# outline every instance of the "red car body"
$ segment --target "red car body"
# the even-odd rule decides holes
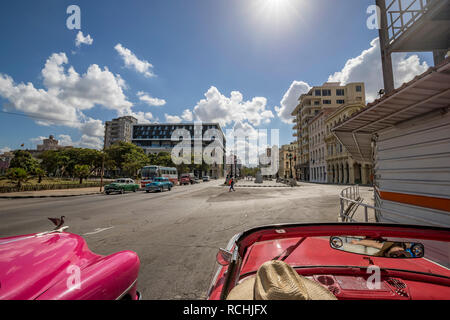
[[[450,229],[429,227],[375,224],[310,224],[308,225],[281,225],[256,228],[234,236],[225,249],[229,260],[217,259],[223,263],[217,270],[212,281],[208,294],[210,300],[226,299],[229,292],[243,279],[254,274],[264,262],[279,258],[285,253],[285,262],[292,266],[299,274],[317,282],[328,289],[340,300],[415,300],[450,299],[450,269],[428,259],[426,254],[424,258],[400,259],[369,256],[336,250],[330,247],[329,236],[362,236],[376,238],[385,237],[414,239],[418,241],[438,241],[448,249],[450,244]],[[368,271],[373,264],[381,269],[380,289],[369,289],[366,282],[371,275]]]
[[[123,251],[107,256],[103,256],[92,253],[82,237],[69,233],[56,231],[51,232],[4,238],[0,239],[0,300],[86,300],[139,299],[139,294],[136,289],[140,263],[138,255],[131,251]]]

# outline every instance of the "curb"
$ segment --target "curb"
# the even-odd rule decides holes
[[[62,198],[71,197],[84,196],[91,195],[104,194],[100,192],[95,192],[97,193],[75,194],[77,195],[53,195],[33,196],[34,195],[26,196],[0,196],[0,199],[22,199],[41,198]]]

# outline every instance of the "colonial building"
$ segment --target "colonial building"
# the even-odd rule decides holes
[[[364,161],[356,161],[336,137],[333,133],[332,129],[365,107],[365,104],[354,102],[343,105],[328,116],[325,123],[326,129],[325,141],[327,150],[326,162],[327,168],[327,182],[337,184],[360,184],[367,185],[372,183],[372,161],[368,160]]]
[[[132,129],[134,124],[137,124],[137,119],[131,116],[126,116],[124,117],[117,118],[110,121],[106,121],[105,126],[104,148],[108,148],[115,143],[120,141],[125,142],[131,142],[132,138]]]
[[[291,115],[295,117],[294,135],[297,139],[298,152],[297,155],[296,169],[297,177],[301,180],[306,181],[310,181],[310,152],[309,125],[312,119],[319,114],[321,110],[329,109],[333,110],[349,102],[349,101],[363,103],[365,102],[365,90],[364,83],[352,83],[342,86],[337,82],[328,82],[320,86],[314,87],[307,93],[300,96],[298,105]]]
[[[328,181],[326,160],[327,154],[327,146],[325,140],[326,132],[326,122],[328,115],[334,111],[331,109],[325,109],[312,119],[309,125],[309,139],[310,161],[310,181],[314,182],[323,183],[327,183]]]
[[[6,152],[2,154],[0,154],[0,174],[2,175],[6,173],[9,168],[10,163],[11,161],[14,157],[14,153],[12,152]]]
[[[296,179],[296,173],[294,168],[295,166],[297,150],[297,145],[294,141],[292,144],[286,145],[281,146],[279,153],[279,174],[278,172],[279,177],[285,179],[292,178]]]

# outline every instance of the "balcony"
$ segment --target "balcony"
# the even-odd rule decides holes
[[[448,50],[448,35],[450,31],[450,0],[385,0],[386,7],[388,39],[387,43],[389,52],[433,51],[436,50]]]

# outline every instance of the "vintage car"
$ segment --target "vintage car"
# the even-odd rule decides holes
[[[122,251],[106,256],[97,255],[90,251],[85,241],[81,236],[65,232],[68,227],[63,227],[56,230],[35,234],[9,237],[0,239],[0,300],[137,300],[141,298],[137,288],[137,281],[140,265],[139,256],[133,251]]]
[[[157,177],[150,183],[146,185],[145,189],[147,193],[158,191],[162,192],[165,190],[171,191],[173,184],[168,178],[162,177]]]
[[[108,196],[110,193],[117,192],[122,194],[128,191],[130,191],[135,192],[140,189],[140,185],[135,183],[134,180],[127,178],[120,178],[122,179],[118,179],[114,182],[105,186],[105,192]]]
[[[210,177],[208,176],[203,176],[202,178],[203,182],[207,182],[210,181]]]
[[[260,227],[235,235],[230,241],[225,249],[220,249],[216,257],[219,266],[214,275],[208,294],[209,300],[232,299],[237,291],[242,299],[254,300],[252,283],[257,283],[258,272],[274,263],[287,264],[302,281],[307,281],[320,289],[324,288],[338,300],[419,300],[450,299],[450,261],[448,252],[450,244],[450,229],[446,228],[401,225],[393,224],[334,223],[330,224],[279,225]]]
[[[189,173],[185,174],[181,174],[180,177],[180,185],[186,185],[193,184],[193,179]]]

